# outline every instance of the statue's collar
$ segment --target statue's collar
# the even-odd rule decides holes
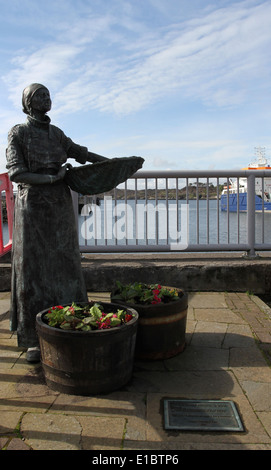
[[[50,124],[51,120],[48,116],[45,116],[45,120],[43,121],[41,121],[29,115],[27,117],[27,121],[31,124],[41,129],[48,129]]]

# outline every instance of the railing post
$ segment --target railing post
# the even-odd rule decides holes
[[[247,257],[252,258],[256,258],[255,249],[255,178],[254,174],[250,174],[247,178],[247,238],[249,249],[247,252]]]

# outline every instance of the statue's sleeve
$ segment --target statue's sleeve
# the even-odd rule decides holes
[[[81,164],[85,164],[87,160],[88,152],[88,148],[83,146],[81,146],[71,141],[71,144],[69,148],[67,153],[69,158],[73,158],[78,162]]]
[[[74,159],[81,164],[85,164],[87,160],[88,154],[88,148],[77,144],[75,143],[61,131],[61,142],[67,154],[68,158],[72,158]]]
[[[8,171],[9,176],[11,180],[17,175],[21,173],[28,172],[29,170],[24,158],[23,149],[23,129],[21,125],[16,125],[9,131],[8,136],[8,145],[6,151],[6,158],[7,162],[6,167]]]

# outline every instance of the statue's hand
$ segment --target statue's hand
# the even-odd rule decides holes
[[[67,164],[66,164],[62,166],[57,174],[57,175],[54,176],[54,182],[60,181],[64,179],[66,172],[67,169],[73,166],[69,164],[69,163]]]

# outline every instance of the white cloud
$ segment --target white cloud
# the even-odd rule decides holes
[[[258,5],[247,1],[235,3],[228,7],[218,9],[194,19],[148,30],[142,26],[131,32],[132,25],[136,22],[128,16],[129,8],[118,19],[113,11],[101,16],[90,14],[85,18],[79,17],[65,30],[62,23],[55,43],[50,42],[28,54],[25,51],[12,60],[12,70],[3,77],[10,90],[10,96],[14,104],[18,102],[18,97],[22,90],[22,85],[37,81],[48,83],[55,92],[54,110],[59,113],[84,109],[97,109],[104,112],[122,115],[138,112],[151,104],[175,93],[180,99],[188,99],[199,100],[210,106],[229,107],[239,105],[251,96],[251,78],[259,77],[259,88],[265,81],[264,75],[258,70],[271,71],[267,53],[270,49],[271,37],[269,21],[271,13],[271,5],[268,1]]]
[[[173,93],[177,94],[181,98],[197,99],[209,105],[225,107],[236,106],[251,98],[252,79],[258,78],[260,87],[266,80],[258,70],[270,70],[270,65],[266,54],[271,44],[271,39],[268,18],[271,13],[271,5],[266,3],[258,7],[251,8],[235,7],[218,10],[202,18],[173,26],[166,32],[162,30],[142,37],[140,43],[118,44],[122,53],[113,60],[105,57],[100,63],[101,71],[96,69],[96,74],[89,75],[93,69],[93,61],[87,62],[85,71],[79,80],[85,88],[86,96],[85,105],[94,107],[104,112],[113,112],[121,115],[137,112]]]
[[[10,98],[15,106],[20,102],[23,88],[34,82],[40,82],[47,86],[47,82],[52,86],[59,87],[64,77],[67,70],[72,62],[78,55],[80,51],[80,48],[75,46],[59,44],[49,44],[29,55],[25,54],[15,56],[12,61],[12,70],[2,78],[7,83],[10,90]]]
[[[271,32],[270,28],[271,2],[258,0],[207,2],[200,0],[169,1],[155,0],[133,2],[113,0],[104,8],[104,0],[66,2],[61,0],[49,1],[49,7],[27,0],[31,13],[23,16],[22,23],[30,26],[36,17],[43,21],[42,32],[36,39],[39,24],[33,25],[32,35],[28,28],[25,41],[11,55],[10,69],[3,67],[2,78],[3,88],[0,92],[8,96],[12,106],[8,112],[2,107],[0,139],[6,140],[6,132],[13,124],[22,120],[21,105],[22,88],[32,82],[41,82],[49,87],[53,98],[52,119],[61,121],[64,116],[71,116],[69,121],[71,137],[77,139],[73,132],[80,124],[84,138],[91,131],[98,138],[89,140],[99,154],[101,148],[110,155],[146,154],[146,167],[166,168],[175,166],[189,168],[192,162],[195,167],[230,164],[241,155],[248,154],[250,145],[265,144],[260,139],[254,144],[255,135],[268,135],[267,130],[261,131],[262,123],[270,120],[270,62]],[[118,133],[114,136],[106,126],[100,131],[92,123],[80,121],[82,111],[85,120],[98,114],[99,125],[104,121],[108,127],[111,119]],[[143,119],[143,114],[160,123],[157,127]],[[256,114],[245,115],[248,102]],[[246,127],[253,130],[251,139],[242,128]],[[261,103],[257,120],[257,111],[259,99]],[[221,118],[220,110],[227,115]],[[38,15],[44,10],[43,16]]]

